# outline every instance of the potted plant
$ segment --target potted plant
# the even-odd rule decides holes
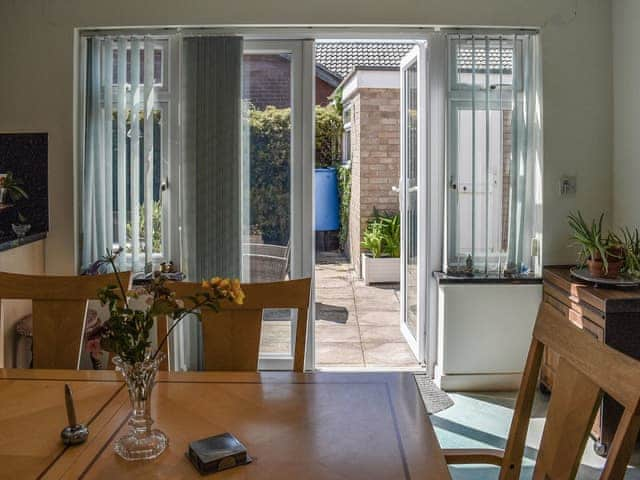
[[[616,236],[612,234],[605,235],[602,228],[604,213],[600,215],[599,221],[592,220],[590,224],[586,222],[579,211],[569,215],[568,222],[572,230],[572,242],[579,247],[579,260],[582,265],[586,265],[592,277],[607,278],[617,278],[624,264],[624,246]]]
[[[621,232],[620,242],[623,246],[624,250],[624,264],[622,268],[623,273],[627,276],[634,279],[640,278],[640,233],[637,227],[631,230],[627,227],[622,227]]]
[[[11,202],[16,202],[21,199],[28,199],[28,195],[25,190],[21,186],[22,182],[13,176],[12,171],[4,174],[0,174],[0,205],[7,205]]]
[[[365,284],[395,282],[400,282],[400,218],[398,214],[392,215],[385,215],[374,212],[374,218],[369,222],[366,230],[363,235],[361,246],[368,251],[362,254],[362,274]]]
[[[188,309],[165,284],[166,279],[157,271],[147,285],[135,291],[127,291],[120,278],[113,252],[107,252],[104,262],[108,263],[116,274],[117,284],[99,290],[99,300],[109,308],[109,318],[92,332],[92,339],[99,338],[102,350],[115,354],[113,361],[117,370],[122,374],[129,393],[133,413],[129,420],[131,431],[118,439],[114,445],[116,453],[126,460],[152,459],[160,455],[168,445],[168,439],[162,431],[151,429],[150,402],[157,371],[163,358],[162,347],[173,330],[187,315],[195,315],[199,318],[201,309],[219,310],[221,301],[242,304],[245,296],[238,280],[222,279],[218,277],[202,282],[202,290],[189,300],[191,305]],[[154,351],[149,336],[154,321],[157,316],[171,317],[174,321]],[[129,304],[129,299],[144,295],[146,300],[143,308],[138,309]]]

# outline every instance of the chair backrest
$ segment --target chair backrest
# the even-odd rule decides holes
[[[289,262],[289,245],[285,246],[270,244],[248,243],[243,245],[243,264],[248,266],[249,272],[249,277],[252,282],[271,282],[285,280],[288,274]]]
[[[560,358],[534,472],[533,479],[570,479],[575,478],[591,427],[604,392],[620,403],[624,410],[609,451],[605,467],[600,478],[610,480],[623,478],[640,429],[640,362],[609,347],[586,334],[566,320],[561,313],[544,302],[539,311],[504,456],[500,480],[518,479],[525,445],[525,440],[539,373],[544,347],[551,349]]]
[[[302,279],[281,282],[242,284],[246,297],[243,306],[223,302],[220,313],[207,310],[202,311],[202,326],[204,350],[204,370],[237,371],[257,371],[263,311],[268,308],[297,309],[297,322],[294,351],[294,371],[303,371],[306,339],[308,311],[310,300],[311,279]],[[176,292],[177,297],[189,302],[187,298],[202,290],[201,284],[185,282],[168,282],[167,286]]]
[[[115,274],[88,276],[57,276],[13,274],[0,272],[0,301],[11,299],[32,299],[33,339],[33,368],[64,369],[77,369],[78,366],[88,299],[97,299],[99,289],[118,283]],[[129,288],[130,272],[124,272],[120,274],[125,288]]]

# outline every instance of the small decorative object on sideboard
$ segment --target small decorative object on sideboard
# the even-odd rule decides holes
[[[98,295],[102,305],[108,305],[109,317],[94,333],[103,350],[115,354],[113,360],[117,371],[122,374],[128,389],[133,412],[129,420],[130,432],[119,438],[114,445],[115,452],[126,460],[142,460],[157,458],[168,447],[168,438],[162,431],[151,428],[153,421],[150,415],[151,395],[159,366],[164,357],[162,349],[172,331],[187,315],[194,315],[199,319],[202,308],[219,312],[221,301],[243,304],[244,294],[238,280],[223,279],[216,277],[202,283],[202,290],[191,299],[190,307],[186,308],[166,285],[166,278],[156,271],[146,284],[132,291],[126,291],[116,266],[116,255],[108,251],[104,261],[109,264],[116,274],[117,283],[100,290]],[[160,316],[173,317],[173,323],[154,351],[149,337],[155,319]],[[130,306],[129,299],[143,296],[147,299],[142,310]]]
[[[31,228],[31,224],[27,223],[27,219],[20,213],[18,213],[18,223],[12,223],[12,229],[18,238],[24,238]]]

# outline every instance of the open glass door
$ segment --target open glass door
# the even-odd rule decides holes
[[[310,246],[305,244],[311,236],[303,233],[312,229],[305,211],[311,203],[311,189],[304,181],[311,178],[308,163],[313,151],[306,152],[303,125],[307,123],[309,88],[305,84],[303,67],[310,50],[304,41],[251,40],[244,43],[242,82],[243,116],[242,163],[242,281],[252,283],[281,281],[309,276],[313,265]],[[287,309],[268,309],[263,312],[262,336],[258,369],[269,370],[292,369],[297,325],[296,311]]]
[[[401,252],[401,330],[406,340],[419,362],[423,362],[425,355],[425,339],[426,243],[425,225],[426,201],[426,88],[426,44],[419,42],[403,59],[400,66],[401,80],[401,149],[400,192],[401,232],[402,247]]]

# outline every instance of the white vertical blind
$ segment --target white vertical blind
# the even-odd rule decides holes
[[[139,113],[141,109],[140,78],[140,43],[139,39],[135,38],[131,42],[131,91],[130,138],[130,164],[131,168],[130,177],[130,181],[131,229],[131,248],[133,261],[136,262],[140,255],[140,204],[140,148]]]
[[[449,118],[447,164],[449,176],[449,188],[447,212],[447,271],[488,275],[492,273],[531,274],[537,271],[541,259],[530,252],[538,252],[541,238],[541,211],[540,198],[542,162],[541,81],[538,35],[531,33],[501,35],[474,33],[449,34],[449,79],[448,102]]]
[[[121,248],[126,247],[127,200],[126,163],[126,143],[127,131],[126,127],[127,109],[127,84],[126,80],[127,62],[127,39],[120,37],[117,43],[118,47],[117,56],[118,87],[117,92],[117,200],[117,233],[118,231],[117,241]]]
[[[152,220],[153,210],[153,144],[154,126],[153,117],[154,91],[153,87],[154,83],[153,75],[154,59],[154,53],[153,44],[150,38],[145,38],[144,45],[144,160],[144,176],[145,232],[145,263],[149,263],[152,259],[153,243],[153,224]]]
[[[152,37],[95,37],[88,40],[87,107],[84,160],[82,265],[87,267],[117,245],[123,249],[119,259],[122,268],[141,271],[146,263],[151,262],[153,253],[154,167],[154,142],[154,123],[158,114],[154,89],[155,75],[155,43]],[[144,226],[144,244],[141,240],[141,225]],[[146,216],[141,220],[142,206]],[[139,189],[143,185],[144,193]]]

